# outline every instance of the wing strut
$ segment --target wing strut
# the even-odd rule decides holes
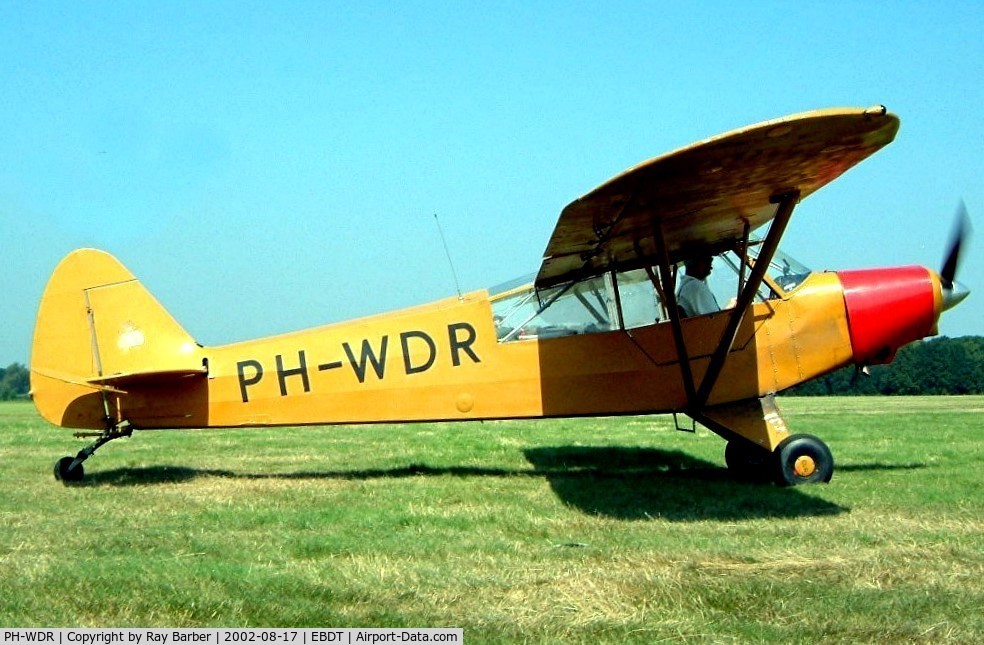
[[[680,313],[676,298],[674,286],[675,276],[671,271],[664,233],[662,227],[662,221],[654,218],[653,222],[654,236],[656,247],[656,257],[659,269],[661,286],[656,283],[655,277],[649,270],[647,272],[660,294],[665,300],[667,312],[670,320],[680,368],[689,408],[693,408],[696,401],[696,388],[682,328]]]
[[[738,274],[738,285],[737,292],[740,293],[743,289],[746,278],[746,271],[748,264],[748,245],[750,233],[750,222],[746,218],[743,223],[743,231],[741,249],[740,267]]]
[[[720,341],[712,357],[695,397],[687,397],[692,409],[696,411],[704,407],[722,371],[724,364],[746,312],[762,282],[800,195],[799,189],[775,195],[770,201],[778,203],[777,212],[750,274],[738,296],[737,301]],[[676,325],[679,326],[678,314]]]

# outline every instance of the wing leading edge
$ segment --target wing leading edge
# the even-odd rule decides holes
[[[617,176],[564,207],[550,240],[535,285],[540,288],[608,272],[655,265],[661,252],[657,242],[661,235],[670,262],[678,262],[695,253],[719,252],[735,247],[747,234],[772,220],[776,216],[778,195],[798,193],[800,200],[833,180],[893,140],[899,128],[899,118],[881,106],[866,109],[842,108],[805,112],[735,130],[643,162]]]

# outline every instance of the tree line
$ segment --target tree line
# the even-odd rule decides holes
[[[943,337],[914,343],[900,349],[891,365],[871,366],[869,376],[858,374],[856,368],[848,367],[790,389],[787,394],[805,396],[838,395],[899,395],[984,394],[984,336],[967,336],[956,338]],[[26,398],[29,391],[29,371],[22,365],[15,363],[0,369],[0,401]]]
[[[0,401],[10,400],[27,397],[29,390],[29,371],[22,365],[15,363],[5,368],[0,368]]]

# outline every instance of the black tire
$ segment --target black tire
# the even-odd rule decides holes
[[[60,459],[55,463],[54,470],[54,475],[57,480],[67,484],[80,482],[84,476],[84,469],[81,463],[72,468],[70,467],[74,461],[73,457],[67,456]]]
[[[834,468],[834,461],[831,451],[823,441],[811,435],[799,434],[788,437],[779,444],[773,453],[774,463],[774,479],[779,486],[791,486],[803,484],[826,483],[831,480]]]
[[[729,471],[738,478],[755,481],[767,481],[771,472],[771,453],[746,440],[735,439],[726,443],[724,458]]]

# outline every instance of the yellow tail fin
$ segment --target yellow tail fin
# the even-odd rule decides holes
[[[54,271],[42,296],[34,334],[31,359],[31,392],[38,410],[49,421],[61,426],[77,428],[105,428],[122,406],[127,384],[140,380],[151,381],[158,374],[165,378],[204,372],[201,348],[129,271],[109,253],[91,249],[79,249],[66,256]]]

